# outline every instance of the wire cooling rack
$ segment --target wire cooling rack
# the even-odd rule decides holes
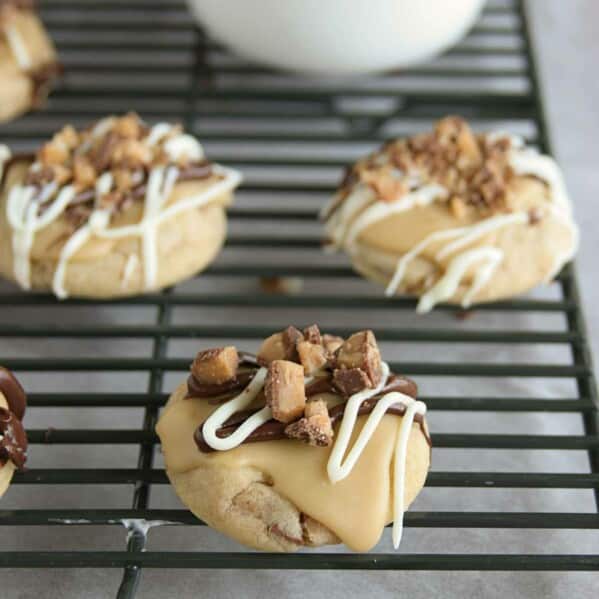
[[[13,509],[0,509],[1,527],[90,526],[90,544],[97,530],[130,528],[126,546],[117,547],[100,534],[95,548],[71,548],[57,532],[55,546],[42,550],[35,544],[0,547],[1,568],[112,568],[120,578],[118,597],[134,597],[143,568],[433,570],[598,570],[599,554],[547,553],[511,553],[452,553],[441,546],[436,552],[359,554],[324,552],[278,555],[247,552],[171,551],[149,543],[143,527],[159,521],[189,527],[200,524],[187,510],[155,508],[150,495],[167,488],[153,429],[160,409],[199,345],[229,338],[242,347],[291,322],[302,325],[314,320],[341,334],[371,325],[397,370],[421,381],[433,424],[437,412],[456,414],[453,430],[432,435],[436,451],[460,449],[475,457],[488,449],[526,455],[557,450],[588,455],[584,467],[574,472],[518,471],[436,470],[430,473],[424,493],[437,494],[442,488],[534,490],[540,494],[581,490],[599,500],[599,441],[595,382],[574,270],[568,266],[546,294],[481,307],[471,320],[457,322],[458,309],[444,305],[426,319],[413,317],[413,300],[383,298],[379,290],[355,276],[344,258],[320,254],[316,210],[334,189],[343,166],[390,137],[428,128],[432,120],[451,112],[463,115],[480,127],[502,125],[524,134],[530,142],[547,151],[548,139],[524,9],[518,2],[492,0],[469,36],[442,58],[417,69],[354,81],[300,79],[242,63],[195,29],[182,2],[159,0],[131,1],[53,0],[42,3],[42,15],[58,46],[67,72],[63,88],[53,95],[47,109],[0,128],[1,140],[18,149],[31,148],[67,121],[80,126],[109,112],[136,109],[149,120],[179,120],[200,136],[211,158],[243,170],[246,180],[230,213],[231,231],[223,254],[202,278],[163,293],[108,303],[71,300],[60,304],[51,297],[22,294],[7,284],[0,288],[0,362],[14,369],[30,389],[30,470],[17,475],[5,502],[18,493]],[[528,529],[599,530],[596,503],[573,504],[568,512],[546,513],[542,501],[527,511],[413,510],[405,515],[406,526],[457,529],[506,529],[525,536]],[[503,434],[487,432],[502,417],[542,416],[547,424],[566,418],[580,419],[580,434],[537,434],[534,429]],[[562,347],[563,362],[524,361],[518,356],[532,347]],[[270,295],[258,286],[259,277],[284,277],[281,283],[304,288],[291,295]],[[507,393],[492,381],[536,381],[537,392]],[[114,489],[122,503],[103,509],[93,502],[94,489]],[[43,461],[53,450],[82,457],[82,467],[60,467],[60,458]],[[52,416],[60,411],[81,415],[81,427],[64,428]],[[103,428],[91,429],[84,424],[95,409],[110,412]],[[101,463],[96,459],[116,446],[134,459]],[[74,504],[62,490],[92,488],[86,500]],[[120,415],[133,410],[141,422],[138,428],[122,428]],[[483,418],[477,428],[461,433],[466,413]],[[443,396],[443,381],[452,379],[464,393]],[[478,350],[498,347],[497,360],[479,361]],[[340,313],[348,315],[352,324],[335,324]],[[28,498],[27,488],[36,492],[38,504]]]

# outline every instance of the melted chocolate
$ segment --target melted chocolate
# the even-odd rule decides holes
[[[10,411],[20,420],[22,420],[26,409],[26,395],[24,390],[21,385],[12,373],[6,368],[0,367],[0,391],[4,396],[8,404]]]
[[[411,379],[391,374],[385,386],[378,395],[363,402],[358,411],[359,416],[371,413],[378,401],[386,394],[393,391],[399,391],[415,399],[417,395],[417,386]],[[255,429],[242,443],[247,443],[286,439],[285,428],[289,425],[272,419]],[[217,432],[218,437],[224,438],[232,435],[244,421],[260,409],[241,411],[232,415]],[[334,392],[331,379],[326,377],[314,382],[305,389],[307,397],[321,393]],[[199,449],[205,453],[216,451],[206,443],[203,436],[203,423],[195,430],[194,439]],[[342,403],[330,408],[329,415],[333,426],[341,419],[345,411],[346,403]],[[402,416],[406,413],[406,406],[398,402],[387,409],[387,413]],[[416,414],[414,420],[419,423],[430,447],[431,440],[422,415]]]
[[[27,459],[27,437],[21,422],[14,413],[4,408],[0,408],[0,463],[4,463],[10,459],[17,468],[22,469]]]
[[[248,384],[255,374],[256,370],[260,367],[254,355],[244,352],[239,352],[239,365],[253,369],[238,374],[235,378],[220,384],[208,384],[202,383],[192,374],[188,377],[187,384],[188,390],[186,398],[201,398],[210,399],[218,397],[213,403],[219,403],[226,400],[235,395],[244,388]]]
[[[226,395],[226,399],[235,392],[242,390],[254,377],[256,370],[249,370],[244,372],[239,373],[235,378],[220,384],[207,384],[199,382],[197,378],[192,374],[189,375],[187,382],[188,392],[186,398],[205,398],[209,399],[218,396]]]

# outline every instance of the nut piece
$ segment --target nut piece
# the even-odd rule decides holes
[[[194,376],[200,383],[209,384],[221,384],[235,378],[237,372],[239,360],[238,354],[236,348],[231,345],[226,347],[206,350],[198,353],[192,365],[191,370]]]
[[[273,334],[264,340],[257,355],[257,360],[261,365],[268,366],[273,360],[285,360],[296,361],[299,359],[296,347],[297,343],[303,339],[302,333],[296,327],[290,326],[282,332]]]
[[[356,333],[349,337],[337,351],[335,358],[335,367],[338,369],[361,369],[365,374],[368,380],[367,387],[372,388],[376,386],[380,381],[381,377],[381,358],[374,334],[371,330],[364,330]]]
[[[264,389],[265,396],[267,405],[271,407],[274,419],[284,423],[291,422],[302,415],[306,402],[304,379],[304,373],[301,365],[285,360],[274,360],[269,366]]]
[[[352,368],[348,369],[335,369],[333,375],[333,384],[344,396],[348,397],[363,390],[363,389],[372,387],[369,377],[366,374],[361,368]]]
[[[331,444],[333,437],[333,430],[326,403],[323,399],[307,402],[304,413],[304,417],[299,420],[288,425],[285,429],[285,433],[288,437],[297,439],[306,442],[310,445],[320,447],[327,446]]]

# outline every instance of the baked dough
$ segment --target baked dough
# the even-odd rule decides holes
[[[188,387],[183,383],[172,395],[162,413],[156,429],[161,441],[167,474],[178,496],[193,513],[212,527],[250,547],[266,551],[294,551],[304,546],[315,547],[328,544],[343,543],[356,552],[370,550],[379,540],[384,527],[394,520],[393,466],[395,449],[404,417],[387,413],[382,418],[348,476],[332,484],[328,476],[327,467],[340,429],[336,425],[333,444],[327,447],[315,447],[293,439],[273,440],[242,444],[230,450],[207,453],[199,449],[193,436],[197,429],[218,406],[206,398],[188,397]],[[412,424],[407,436],[407,456],[405,463],[404,509],[409,506],[423,486],[430,464],[430,449],[427,428],[425,422]],[[365,414],[358,417],[348,447],[353,447],[368,418]],[[338,394],[320,393],[310,397],[310,401],[324,400],[328,403],[339,401]]]
[[[36,13],[31,8],[31,2],[14,0],[2,3],[0,7],[0,122],[6,121],[41,105],[44,101],[54,81],[59,75],[61,71],[53,44]]]
[[[518,295],[552,279],[577,250],[578,236],[561,173],[552,159],[524,146],[522,140],[500,132],[475,136],[463,120],[449,116],[437,124],[433,133],[389,143],[380,151],[357,163],[348,174],[339,192],[322,213],[326,222],[327,240],[333,247],[347,252],[356,270],[369,279],[386,286],[387,295],[414,295],[420,298],[418,310],[425,313],[440,301],[468,306]]]
[[[53,196],[53,204],[59,204],[61,189],[72,188],[79,194],[88,193],[87,207],[81,219],[78,215],[81,205],[75,196],[67,207],[46,225],[39,227],[19,214],[18,205],[10,198],[16,188],[26,189],[24,182],[39,165],[44,155],[41,151],[36,159],[15,157],[7,165],[0,196],[0,273],[23,287],[41,291],[52,290],[60,298],[70,296],[105,298],[134,295],[161,289],[193,276],[211,262],[220,250],[226,236],[226,221],[225,208],[232,200],[232,191],[241,178],[235,171],[205,162],[200,177],[189,180],[179,180],[161,197],[150,197],[149,179],[154,171],[164,174],[157,182],[166,185],[168,171],[184,173],[186,167],[176,163],[154,167],[150,164],[140,165],[136,172],[142,180],[123,193],[137,196],[119,208],[108,207],[109,222],[95,226],[94,219],[103,217],[107,210],[99,203],[113,191],[99,190],[100,180],[105,174],[112,179],[118,176],[116,166],[95,173],[86,190],[72,178],[62,184]],[[181,140],[201,152],[201,146],[192,138],[165,124],[160,124],[149,130],[142,142],[159,126],[173,139]],[[44,208],[33,218],[43,219],[50,209]],[[26,249],[28,230],[34,229],[33,239]],[[83,230],[85,236],[80,244],[77,239]],[[52,183],[43,183],[40,194]],[[11,200],[13,213],[18,212],[11,221]],[[115,201],[126,201],[126,194]],[[138,119],[130,115],[122,119]]]

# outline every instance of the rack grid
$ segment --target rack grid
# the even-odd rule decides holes
[[[393,309],[402,326],[374,326],[376,335],[391,351],[404,344],[466,344],[473,356],[477,346],[503,344],[513,349],[533,344],[565,346],[570,353],[565,363],[522,363],[515,358],[504,362],[397,360],[392,365],[398,372],[425,377],[483,378],[512,377],[567,380],[575,392],[561,397],[463,394],[459,396],[425,395],[429,410],[481,413],[543,413],[548,420],[578,414],[584,427],[581,435],[461,433],[433,433],[435,448],[584,451],[588,456],[588,472],[431,471],[426,487],[541,489],[588,489],[599,507],[599,425],[595,381],[574,268],[568,265],[557,279],[550,297],[528,297],[479,307],[473,326],[453,326],[449,316],[459,314],[458,307],[439,306],[440,318],[411,320],[414,300],[381,298],[376,289],[358,279],[343,258],[321,258],[316,217],[319,204],[332,192],[343,166],[389,137],[428,127],[433,119],[454,112],[475,121],[515,124],[533,144],[548,152],[549,142],[524,4],[509,0],[492,0],[468,38],[435,62],[408,71],[354,81],[320,81],[297,78],[240,62],[194,27],[183,2],[163,0],[107,1],[99,4],[88,0],[48,0],[41,5],[41,14],[57,44],[66,70],[64,85],[52,97],[47,109],[0,128],[1,141],[19,149],[32,148],[67,121],[82,125],[110,111],[123,112],[135,107],[147,120],[176,119],[200,136],[212,158],[241,169],[247,175],[237,203],[230,211],[231,232],[223,255],[198,281],[211,283],[190,291],[187,284],[161,293],[107,303],[69,299],[60,306],[106,310],[152,310],[155,319],[147,324],[62,320],[53,297],[25,294],[5,285],[0,291],[1,310],[34,310],[34,322],[0,321],[0,361],[26,381],[32,373],[135,373],[146,376],[147,393],[135,385],[123,391],[35,392],[30,394],[30,413],[47,408],[82,409],[93,408],[144,409],[139,429],[66,429],[47,427],[28,430],[34,450],[40,445],[133,445],[139,450],[136,468],[38,468],[32,459],[29,471],[15,475],[14,485],[119,485],[131,489],[130,507],[115,509],[75,508],[57,505],[42,509],[0,509],[0,526],[67,526],[72,523],[120,527],[123,520],[163,521],[184,526],[202,525],[185,509],[152,509],[151,488],[168,483],[164,472],[155,462],[158,443],[153,429],[160,409],[168,397],[167,374],[186,371],[190,360],[173,356],[169,346],[177,341],[223,339],[255,341],[288,322],[289,313],[305,321],[320,310],[329,313],[340,306],[359,315],[354,329],[370,326],[372,316]],[[134,598],[143,568],[430,570],[599,570],[599,554],[374,553],[362,554],[317,552],[288,555],[230,552],[146,550],[147,536],[134,527],[123,550],[74,551],[57,548],[51,551],[0,549],[0,568],[113,568],[123,573],[117,597]],[[599,530],[599,511],[575,511],[570,512],[410,511],[405,516],[406,527]],[[144,340],[149,351],[140,356],[13,357],[11,339],[30,346],[46,339],[99,340]],[[485,327],[487,316],[504,317],[552,316],[564,325],[558,329]],[[271,295],[250,286],[261,277],[302,277],[305,289],[297,295]],[[224,307],[238,312],[238,320],[213,325],[211,310]],[[199,310],[200,323],[178,324],[175,311],[188,308]],[[332,326],[333,332],[348,334],[347,326]],[[244,310],[257,312],[257,319],[242,317]],[[334,281],[332,292],[323,282]]]

